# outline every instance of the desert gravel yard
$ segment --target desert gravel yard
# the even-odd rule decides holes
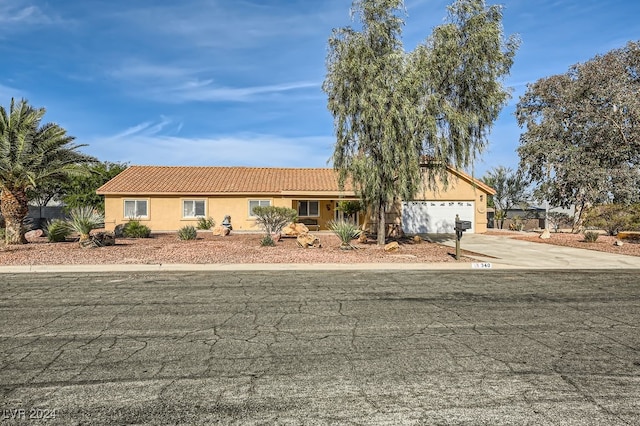
[[[540,239],[538,232],[519,232],[510,234],[513,238],[526,241],[584,249],[624,255],[636,256],[640,256],[640,242],[636,242],[623,241],[622,245],[618,246],[614,244],[618,238],[614,236],[600,235],[595,242],[585,242],[583,234],[561,233],[551,233],[551,239]],[[503,235],[498,233],[487,233],[490,235]]]
[[[360,263],[432,263],[455,262],[453,248],[425,241],[418,244],[407,238],[400,241],[400,248],[394,252],[385,252],[370,239],[366,244],[353,243],[356,249],[348,251],[341,250],[339,239],[331,233],[316,233],[323,247],[303,249],[297,246],[295,238],[284,238],[273,247],[260,247],[261,233],[234,233],[226,237],[215,236],[207,232],[201,232],[195,241],[179,241],[175,233],[157,233],[146,239],[117,238],[115,246],[98,248],[81,248],[76,242],[50,243],[44,238],[37,238],[28,244],[16,246],[0,245],[0,265],[128,264],[210,264],[301,263],[312,264],[335,263],[339,264]],[[490,231],[486,235],[496,235],[543,244],[548,244],[635,256],[640,256],[640,243],[626,242],[621,246],[614,245],[616,237],[601,235],[595,243],[585,243],[583,234],[552,233],[549,240],[540,239],[537,232]],[[464,254],[458,262],[473,262],[472,258],[464,257]]]
[[[365,244],[354,243],[356,249],[346,251],[339,248],[339,239],[332,233],[314,233],[320,240],[323,247],[303,249],[297,246],[295,238],[284,238],[273,247],[261,247],[260,242],[262,235],[253,233],[233,233],[227,237],[214,236],[210,233],[199,233],[198,240],[180,241],[175,233],[153,234],[151,238],[143,239],[117,238],[115,246],[96,248],[81,248],[76,242],[50,243],[44,238],[40,238],[28,244],[16,246],[0,246],[0,265],[46,265],[69,264],[213,264],[280,263],[401,263],[456,262],[453,256],[454,250],[441,244],[425,242],[417,244],[408,239],[400,244],[399,250],[388,253],[379,247],[371,240]],[[468,258],[461,258],[460,262],[472,260]]]

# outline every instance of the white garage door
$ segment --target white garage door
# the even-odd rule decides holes
[[[437,233],[454,233],[454,225],[456,214],[459,215],[460,220],[471,221],[472,228],[465,232],[473,234],[475,226],[474,213],[476,204],[472,201],[411,201],[402,203],[402,221],[403,231],[408,234]]]

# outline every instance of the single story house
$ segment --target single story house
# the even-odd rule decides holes
[[[196,225],[200,217],[212,217],[218,225],[226,215],[230,215],[233,230],[258,230],[252,210],[255,206],[278,206],[296,209],[302,222],[317,224],[317,229],[324,230],[330,220],[342,218],[342,212],[337,209],[340,200],[358,200],[350,185],[340,190],[336,171],[328,168],[207,167],[183,166],[131,166],[99,188],[96,193],[105,196],[105,228],[111,231],[134,217],[155,232],[174,231],[186,225]],[[472,222],[471,232],[486,232],[487,224],[486,205],[487,195],[495,193],[492,188],[460,171],[450,168],[450,183],[446,190],[436,192],[423,190],[415,200],[397,203],[387,217],[391,224],[401,221],[404,232],[410,234],[423,233],[452,232],[455,215]],[[355,220],[362,224],[366,218],[362,212]]]

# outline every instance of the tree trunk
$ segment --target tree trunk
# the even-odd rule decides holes
[[[384,246],[386,242],[386,229],[385,216],[386,210],[385,208],[386,204],[383,200],[378,203],[378,210],[377,208],[378,216],[378,222],[377,241],[378,246]]]
[[[590,203],[582,200],[575,204],[575,208],[573,220],[572,225],[572,233],[576,234],[581,232],[583,225],[583,213],[590,207]]]
[[[14,189],[6,188],[1,192],[0,199],[1,212],[5,219],[6,228],[5,230],[6,238],[5,242],[8,244],[23,244],[27,242],[24,236],[23,220],[28,215],[28,201],[25,190],[18,188]]]

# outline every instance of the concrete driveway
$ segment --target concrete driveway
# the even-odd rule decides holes
[[[111,425],[116,424],[331,424],[628,425],[640,423],[640,283],[635,271],[469,271],[385,271],[213,272],[0,275],[0,406],[3,424]]]
[[[461,240],[461,249],[473,252],[472,257],[483,262],[489,262],[497,266],[538,269],[640,269],[640,257],[613,254],[584,249],[573,248],[518,240],[504,236],[498,236],[479,234],[464,234]],[[428,235],[429,238],[455,248],[455,235]]]

